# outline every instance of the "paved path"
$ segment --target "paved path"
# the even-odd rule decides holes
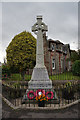
[[[45,111],[37,110],[39,111],[35,110],[25,110],[27,109],[21,110],[15,110],[11,109],[3,100],[2,105],[2,117],[5,118],[10,118],[10,119],[11,120],[11,118],[28,118],[28,119],[29,120],[29,118],[45,118],[47,119],[48,118],[48,120],[51,120],[49,118],[78,118],[80,117],[79,114],[79,109],[80,103],[72,106],[68,108],[60,110],[52,110],[48,111],[47,109],[47,111],[43,110]],[[22,120],[26,120],[24,119],[19,119]]]

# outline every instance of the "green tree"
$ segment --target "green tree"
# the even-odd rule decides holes
[[[79,56],[80,58],[80,50],[77,51],[73,50],[71,52],[71,57],[70,58],[72,62],[76,62],[75,61],[80,59]]]
[[[10,74],[10,70],[8,66],[6,65],[2,65],[2,75],[5,76],[7,75],[9,77],[11,73]]]
[[[80,48],[78,51],[78,60],[80,60]]]
[[[72,67],[72,71],[74,75],[76,75],[80,76],[80,60],[76,60],[73,64]]]
[[[15,36],[10,43],[6,50],[7,59],[7,63],[10,68],[12,68],[13,71],[14,68],[21,72],[21,74],[24,80],[24,75],[27,68],[33,68],[35,64],[36,52],[36,40],[32,35],[31,33],[25,31]]]

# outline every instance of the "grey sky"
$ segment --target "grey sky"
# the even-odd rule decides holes
[[[57,39],[61,41],[66,44],[70,43],[71,49],[77,49],[78,43],[78,3],[76,2],[57,2],[52,2],[47,3],[47,2],[40,3],[33,2],[35,3],[21,2],[23,3],[17,2],[18,3],[12,2],[14,3],[2,3],[2,54],[3,54],[1,58],[0,59],[1,62],[3,58],[6,54],[5,52],[6,48],[9,44],[14,36],[19,33],[25,30],[30,32],[35,36],[34,33],[31,32],[31,26],[36,22],[36,17],[37,15],[41,15],[43,16],[43,20],[48,26],[48,30],[47,34],[48,38],[51,38],[55,40]]]

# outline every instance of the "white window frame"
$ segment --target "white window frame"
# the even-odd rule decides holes
[[[52,68],[54,71],[55,67],[55,59],[53,57],[52,62]],[[54,66],[53,68],[53,64],[54,62]]]
[[[63,60],[61,58],[61,68],[63,68]]]

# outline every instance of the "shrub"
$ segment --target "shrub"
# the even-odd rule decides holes
[[[72,71],[73,75],[75,75],[80,76],[80,60],[76,60],[73,64],[72,67]]]
[[[8,66],[6,65],[2,65],[2,74],[5,78],[6,75],[6,77],[10,76],[11,72],[10,74],[10,70]]]

